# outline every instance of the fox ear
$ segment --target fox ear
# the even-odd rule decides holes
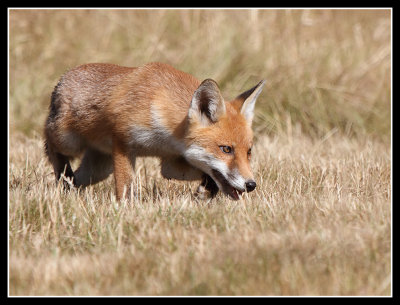
[[[240,112],[250,124],[251,125],[254,115],[254,111],[255,103],[264,86],[266,81],[262,80],[254,87],[244,92],[235,98],[232,102],[240,111]]]
[[[201,123],[206,126],[213,123],[217,122],[220,117],[226,112],[225,103],[217,84],[214,80],[210,79],[205,79],[200,85],[194,93],[191,102],[188,114],[189,119],[197,119]]]

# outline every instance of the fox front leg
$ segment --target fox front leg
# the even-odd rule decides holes
[[[205,199],[214,198],[218,192],[220,190],[215,182],[209,175],[205,174],[204,173],[201,183],[197,189],[196,193],[197,197],[201,199]]]

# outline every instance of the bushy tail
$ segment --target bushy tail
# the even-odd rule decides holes
[[[69,159],[68,157],[56,151],[52,145],[48,138],[46,138],[44,145],[45,154],[46,154],[49,160],[53,167],[56,180],[59,181],[61,177],[62,173],[66,178],[69,178],[74,184],[74,174],[70,164]],[[70,185],[65,181],[64,185],[67,187]]]

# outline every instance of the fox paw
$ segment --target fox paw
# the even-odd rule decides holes
[[[201,200],[212,199],[214,196],[210,190],[206,189],[206,187],[202,185],[199,185],[196,191],[195,196],[197,198]]]

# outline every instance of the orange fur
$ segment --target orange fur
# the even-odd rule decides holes
[[[226,163],[229,169],[237,169],[245,179],[253,179],[247,153],[252,144],[251,122],[245,119],[240,110],[249,94],[244,93],[231,103],[223,101],[216,83],[212,81],[201,82],[193,76],[162,63],[152,63],[139,67],[131,68],[108,64],[87,64],[74,68],[63,75],[53,93],[49,116],[45,124],[46,151],[53,166],[57,180],[65,168],[70,168],[68,160],[85,152],[85,156],[77,172],[68,171],[68,175],[73,179],[76,185],[88,185],[87,181],[98,182],[109,174],[109,166],[104,166],[103,173],[92,159],[101,160],[106,164],[112,164],[115,178],[117,198],[121,200],[124,189],[129,192],[132,170],[136,156],[159,156],[162,160],[162,172],[165,177],[186,180],[198,179],[205,174],[213,175],[203,168],[195,166],[196,162],[185,155],[190,145],[199,145],[208,154]],[[233,145],[235,149],[235,157],[224,155],[218,145]],[[208,126],[204,126],[216,105],[220,105],[216,114],[220,118]],[[199,121],[189,117],[188,113],[189,109],[203,119]],[[207,99],[208,94],[219,103],[212,106]],[[201,106],[194,105],[195,95]]]

